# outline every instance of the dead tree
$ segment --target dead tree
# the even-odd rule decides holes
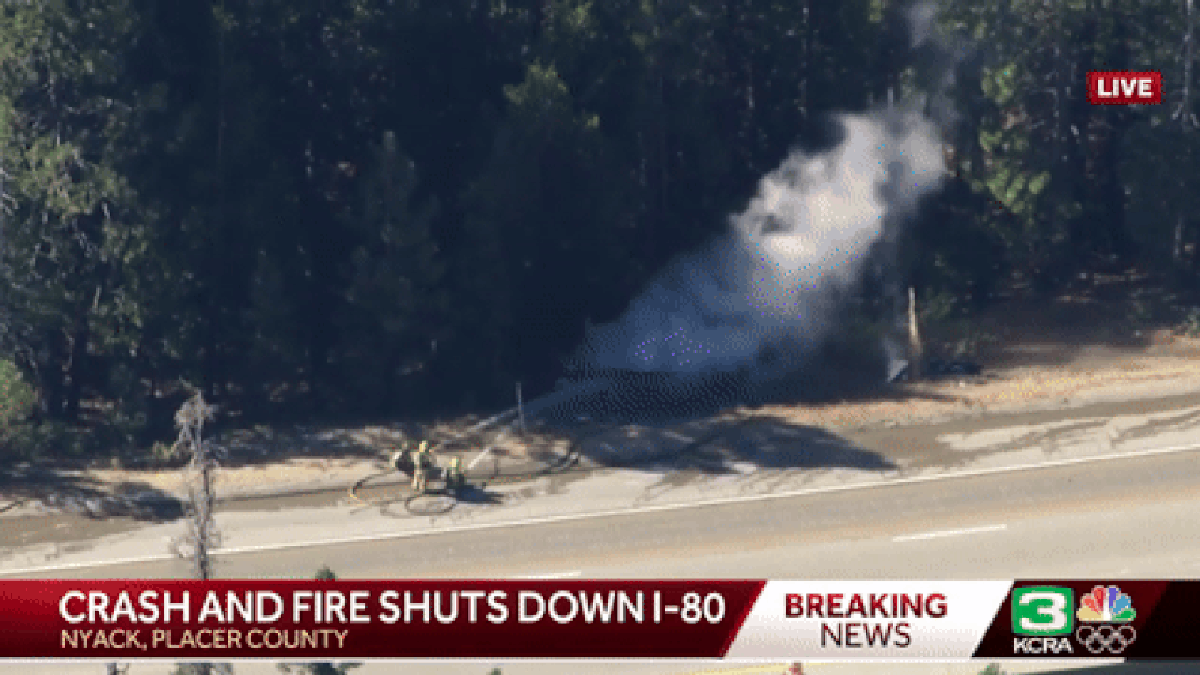
[[[217,466],[216,450],[211,441],[203,439],[204,424],[215,419],[216,407],[205,402],[202,392],[198,391],[176,412],[175,421],[180,432],[173,448],[175,454],[191,457],[187,467],[190,521],[187,533],[172,545],[177,556],[192,558],[195,579],[207,580],[214,576],[210,550],[219,546],[219,535],[214,522],[215,499],[213,474]],[[231,668],[226,664],[219,665],[199,663],[180,665],[175,672],[191,675],[212,675],[232,673]]]
[[[216,467],[212,443],[203,438],[204,423],[215,419],[215,406],[205,403],[202,392],[198,392],[176,412],[175,421],[180,432],[173,448],[175,453],[189,457],[191,462],[187,465],[190,521],[188,531],[175,548],[178,555],[192,558],[195,578],[206,580],[212,578],[211,548],[219,545],[217,533],[213,519],[215,500],[213,489],[213,473]],[[185,547],[191,551],[184,552]]]

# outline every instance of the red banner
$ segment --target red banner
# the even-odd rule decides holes
[[[289,659],[417,658],[718,658],[723,656],[764,587],[763,581],[238,581],[144,580],[32,581],[0,580],[0,658],[207,659],[238,658]]]
[[[214,660],[340,661],[362,659],[687,658],[691,659],[865,661],[1022,658],[1200,659],[1200,643],[1191,634],[1191,609],[1200,605],[1200,582],[1153,580],[986,580],[968,581],[772,580],[768,581],[480,580],[461,581],[185,580],[0,580],[0,659]]]

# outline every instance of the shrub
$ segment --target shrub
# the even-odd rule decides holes
[[[15,425],[21,424],[29,418],[36,404],[36,396],[34,390],[26,381],[15,364],[7,360],[0,360],[0,428],[7,429]]]
[[[1188,337],[1200,337],[1200,307],[1192,307],[1188,312],[1180,328],[1181,332]]]
[[[29,419],[36,404],[36,395],[34,390],[24,378],[15,364],[7,360],[0,360],[0,453],[17,453],[21,449],[27,448],[27,437],[29,433]]]

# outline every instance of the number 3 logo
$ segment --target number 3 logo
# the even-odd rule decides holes
[[[1073,616],[1068,612],[1072,604],[1073,594],[1071,589],[1051,587],[1014,589],[1012,606],[1013,632],[1022,635],[1054,635],[1071,633]]]
[[[1061,630],[1066,627],[1067,617],[1065,610],[1067,606],[1065,598],[1061,594],[1046,592],[1035,592],[1024,595],[1021,599],[1022,605],[1031,606],[1040,617],[1047,617],[1045,621],[1037,622],[1026,616],[1021,618],[1022,628],[1032,631],[1039,630]]]

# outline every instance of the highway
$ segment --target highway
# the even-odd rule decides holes
[[[671,473],[642,470],[602,471],[585,478],[515,487],[498,503],[459,508],[448,517],[397,516],[389,507],[325,501],[302,507],[290,502],[221,512],[217,520],[229,539],[216,556],[216,574],[236,578],[305,578],[327,563],[343,578],[523,577],[528,578],[636,577],[829,578],[837,579],[1071,577],[1094,578],[1200,578],[1200,449],[1192,419],[1134,439],[1133,445],[1104,444],[1072,427],[1067,442],[1022,446],[1005,455],[968,450],[990,448],[997,430],[955,436],[938,451],[963,455],[957,466],[927,467],[906,474],[760,469],[748,475],[707,476],[683,481]],[[189,577],[189,564],[162,554],[164,538],[179,531],[182,523],[172,522],[74,542],[0,551],[0,576],[31,578]],[[505,675],[738,673],[782,673],[782,667],[707,664],[478,663],[368,663],[357,674],[404,673],[482,675],[501,665]],[[882,674],[975,675],[983,666],[883,666],[816,664],[805,671],[817,675]],[[9,664],[0,664],[0,673],[98,673],[96,664]],[[1191,672],[1191,667],[1163,665],[1155,669],[1108,671],[1115,674]],[[164,675],[170,670],[159,664],[135,664],[129,675]],[[277,672],[271,664],[238,664],[238,674]],[[1008,673],[1050,672],[1049,666],[1005,664]],[[1105,434],[1123,421],[1100,417]],[[1028,437],[1042,427],[1026,424],[1018,432]]]
[[[217,571],[223,577],[296,577],[327,563],[343,578],[476,577],[523,576],[869,578],[977,578],[1021,576],[1200,577],[1200,453],[1193,451],[928,482],[767,499],[750,499],[713,505],[473,530],[219,556]],[[174,559],[21,573],[25,577],[123,577],[168,578],[188,575],[186,563]]]

